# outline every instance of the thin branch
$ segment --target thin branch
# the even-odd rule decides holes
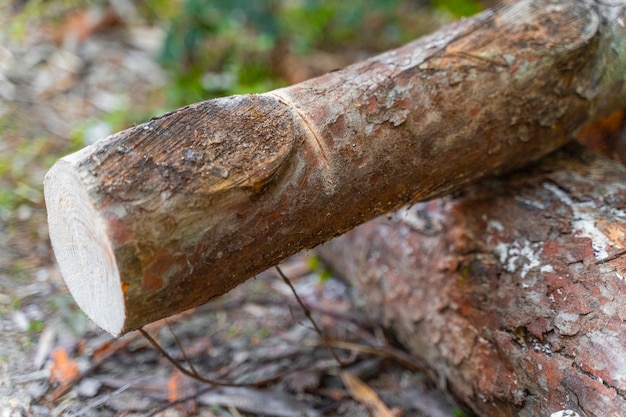
[[[206,386],[203,388],[198,390],[194,393],[181,398],[179,398],[173,401],[169,401],[161,404],[157,406],[151,410],[147,413],[142,415],[142,417],[151,417],[165,410],[178,404],[182,404],[188,401],[196,399],[198,396],[210,391],[215,387],[210,386]]]
[[[196,375],[199,375],[199,373],[195,368],[183,347],[179,339],[173,330],[169,322],[170,321],[165,320],[168,328],[173,337],[179,351],[180,352],[183,359],[187,364],[188,365],[191,372]]]
[[[337,361],[340,366],[347,366],[339,357],[334,349],[331,345],[327,343],[327,340],[319,327],[316,322],[313,318],[310,310],[304,303],[299,296],[294,287],[290,281],[282,271],[278,265],[275,268],[280,276],[283,280],[289,287],[303,311],[305,316],[313,326],[315,330],[323,344],[329,351],[335,360]]]
[[[119,394],[125,391],[133,385],[148,378],[144,377],[132,382],[130,382],[117,389],[109,394],[105,395],[93,402],[84,407],[75,413],[69,415],[66,417],[79,417],[85,415],[89,411],[102,404]]]
[[[285,373],[280,374],[275,376],[249,383],[237,383],[225,381],[219,381],[204,377],[200,375],[194,369],[190,370],[181,365],[180,363],[164,350],[153,337],[142,328],[137,329],[151,345],[156,350],[179,371],[185,375],[193,379],[203,383],[209,384],[216,387],[259,387],[276,381],[285,376]]]
[[[337,340],[328,340],[325,346],[329,345],[344,350],[366,354],[392,360],[393,361],[409,370],[417,372],[424,372],[426,366],[405,352],[394,348],[388,345],[377,347],[367,344],[362,344]],[[321,345],[314,340],[307,340],[302,344],[316,346]]]

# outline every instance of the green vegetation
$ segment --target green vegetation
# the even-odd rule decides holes
[[[174,107],[216,96],[246,92],[259,92],[281,85],[278,81],[271,77],[269,55],[274,42],[270,34],[276,32],[273,15],[269,13],[272,2],[220,1],[185,0],[182,5],[179,14],[173,18],[169,26],[159,61],[169,72],[171,79],[171,85],[168,89],[168,103]]]
[[[319,283],[323,283],[333,276],[332,272],[330,271],[318,257],[312,254],[308,257],[307,261],[309,269],[318,277]]]
[[[338,52],[354,48],[367,51],[377,51],[401,44],[417,36],[419,30],[404,28],[402,20],[407,11],[416,12],[409,2],[397,0],[368,0],[360,2],[338,2],[330,0],[304,0],[297,2],[273,0],[254,2],[244,0],[222,1],[184,0],[177,15],[172,18],[160,58],[161,63],[170,72],[172,84],[168,91],[170,105],[177,106],[221,95],[259,92],[285,85],[285,81],[276,70],[279,48],[285,48],[291,53],[304,56],[314,50]]]

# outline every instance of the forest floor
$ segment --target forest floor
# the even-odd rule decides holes
[[[253,385],[238,387],[216,387],[185,376],[136,332],[115,340],[89,322],[73,303],[56,266],[48,238],[42,187],[43,176],[56,158],[114,132],[117,118],[125,118],[128,110],[147,119],[155,108],[164,107],[167,77],[154,58],[164,35],[158,28],[139,25],[104,25],[103,16],[94,16],[87,10],[52,28],[39,27],[18,38],[0,34],[0,416],[270,416],[401,416],[450,417],[459,412],[448,396],[437,389],[386,331],[360,315],[350,296],[350,289],[341,279],[327,275],[309,254],[301,254],[285,262],[283,269],[323,330],[324,338],[314,331],[291,290],[271,269],[217,301],[146,328],[172,357],[206,377]],[[253,382],[275,376],[275,381],[257,387]],[[338,363],[331,348],[344,364]]]

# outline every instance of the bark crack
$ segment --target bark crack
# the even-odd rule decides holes
[[[266,94],[276,98],[283,104],[294,112],[302,122],[307,138],[319,152],[326,165],[329,164],[327,153],[319,134],[314,127],[300,110],[289,98],[277,91],[273,91]]]
[[[625,249],[621,249],[611,253],[607,256],[603,258],[596,261],[595,262],[596,265],[602,264],[616,259],[624,255],[626,255],[626,247]]]
[[[586,370],[582,368],[580,364],[574,362],[573,364],[574,368],[584,375],[594,380],[598,381],[608,389],[614,390],[617,394],[624,399],[626,399],[626,390],[622,389],[610,384],[602,378],[597,376],[591,372]]]

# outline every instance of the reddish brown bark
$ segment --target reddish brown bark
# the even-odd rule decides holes
[[[522,0],[457,23],[399,49],[312,80],[262,95],[238,96],[203,102],[180,109],[105,139],[59,161],[48,174],[45,184],[51,239],[64,279],[79,304],[97,324],[116,335],[210,300],[301,249],[313,247],[381,213],[395,209],[406,203],[445,194],[475,179],[523,165],[568,142],[573,134],[593,119],[626,104],[626,42],[618,9],[584,0],[556,1]]]
[[[439,381],[481,416],[549,416],[558,410],[571,409],[583,416],[626,416],[626,213],[626,169],[619,163],[578,147],[570,147],[529,170],[467,188],[456,195],[414,205],[387,218],[378,218],[320,248],[323,258],[353,283],[364,306],[373,319],[393,328],[407,348],[431,366]]]

